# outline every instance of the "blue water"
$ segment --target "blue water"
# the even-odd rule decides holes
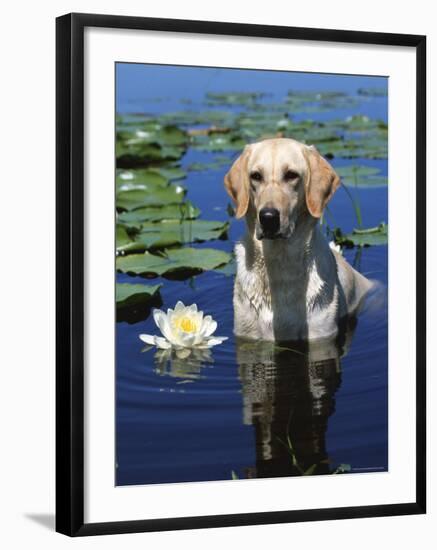
[[[136,323],[117,322],[116,405],[116,485],[231,479],[233,474],[240,478],[299,475],[293,466],[287,436],[303,470],[315,465],[314,474],[332,473],[341,463],[350,465],[351,473],[388,470],[387,393],[387,308],[384,302],[371,303],[359,317],[356,328],[350,327],[339,346],[328,344],[314,351],[302,349],[300,353],[272,350],[270,346],[248,347],[233,337],[232,277],[209,271],[185,282],[156,278],[152,283],[161,282],[162,309],[172,308],[179,298],[187,304],[195,303],[218,321],[217,334],[230,337],[228,341],[214,348],[210,358],[191,357],[186,360],[160,361],[153,350],[143,353],[139,333],[159,334],[151,316]],[[205,92],[236,91],[264,91],[272,94],[273,99],[283,99],[288,89],[345,91],[354,94],[359,87],[386,87],[385,78],[169,67],[117,64],[117,113],[144,112],[158,114],[186,108],[181,99],[191,99],[190,110],[202,107]],[[227,220],[226,205],[230,201],[223,187],[223,178],[228,166],[218,169],[189,173],[183,184],[188,190],[188,198],[202,210],[202,218]],[[387,246],[377,246],[360,250],[344,250],[346,259],[367,276],[387,284]],[[364,225],[368,227],[388,220],[387,188],[359,189]],[[387,98],[365,98],[359,106],[346,110],[305,115],[318,120],[360,113],[387,121]],[[340,189],[330,202],[330,211],[343,230],[349,231],[357,224],[347,194]],[[192,246],[219,248],[231,252],[235,242],[244,232],[244,222],[232,220],[228,240],[210,242]],[[213,159],[214,155],[189,149],[181,161],[182,166]],[[359,159],[353,163],[376,166],[387,175],[387,161]],[[118,274],[119,282],[145,282],[142,278]],[[333,159],[333,166],[351,164],[348,160]]]

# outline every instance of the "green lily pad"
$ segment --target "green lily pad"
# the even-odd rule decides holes
[[[151,206],[159,206],[169,204],[175,204],[180,203],[183,201],[185,194],[185,189],[179,185],[175,186],[171,185],[164,188],[143,184],[145,188],[122,191],[117,194],[116,201],[117,209],[124,210],[133,210],[144,207]]]
[[[265,96],[267,94],[260,92],[237,92],[215,93],[210,92],[206,94],[207,102],[208,104],[217,105],[250,105]]]
[[[117,170],[116,181],[117,191],[124,191],[138,189],[145,189],[147,188],[152,190],[161,187],[167,187],[171,181],[175,181],[183,179],[186,177],[186,172],[178,167],[168,166],[163,166],[161,167],[150,167],[146,169],[121,169]]]
[[[272,112],[268,111],[244,113],[237,118],[236,123],[240,137],[247,141],[256,140],[267,136],[275,137],[279,132],[286,137],[295,137],[299,130],[307,129],[309,125],[295,122],[288,116],[288,109],[285,105],[281,112]]]
[[[172,246],[205,241],[223,238],[226,236],[229,226],[228,222],[204,220],[197,220],[180,222],[176,220],[172,220],[159,223],[147,223],[142,225],[141,230],[132,241],[117,243],[117,251],[127,253],[143,251],[149,249],[159,249]]]
[[[341,136],[340,136],[337,128],[325,127],[319,126],[315,126],[315,127],[302,131],[302,137],[306,143],[316,144],[319,148],[321,143],[327,143],[328,148],[331,143],[336,143],[341,141]]]
[[[336,121],[332,121],[330,122],[341,126],[350,131],[360,132],[364,131],[368,131],[372,129],[386,129],[387,125],[382,121],[378,119],[374,119],[369,117],[365,115],[355,115],[345,118],[347,119]]]
[[[380,170],[377,168],[366,166],[350,165],[347,166],[336,168],[337,174],[341,176],[343,184],[348,186],[365,187],[379,187],[386,186],[388,182],[387,177],[380,174]]]
[[[128,233],[128,231],[126,227],[120,224],[116,224],[116,245],[118,250],[119,246],[121,248],[126,246],[132,242],[132,240]]]
[[[168,181],[166,185],[159,183],[148,182],[150,183],[141,182],[136,182],[122,183],[118,185],[116,191],[118,195],[125,192],[142,191],[146,191],[150,195],[156,194],[158,195],[162,193],[166,189],[173,187]],[[178,189],[183,189],[182,187]]]
[[[203,151],[217,152],[231,150],[231,151],[243,149],[247,142],[237,133],[231,132],[226,134],[220,133],[212,133],[207,136],[196,136],[193,140],[192,146],[197,149]]]
[[[146,251],[144,254],[133,254],[116,258],[116,265],[117,270],[125,273],[149,276],[187,276],[216,268],[227,263],[231,260],[231,255],[221,250],[207,249],[182,248],[173,250],[166,250],[164,254],[159,256]]]
[[[283,137],[292,138],[305,143],[318,144],[322,142],[330,142],[342,139],[341,133],[343,129],[338,127],[312,121],[301,121],[297,122],[288,116],[283,114],[267,113],[255,113],[254,117],[251,112],[251,116],[243,115],[238,120],[240,136],[249,141],[253,139],[257,139],[269,136],[275,137],[279,134]]]
[[[136,226],[145,222],[158,222],[164,220],[187,220],[197,218],[200,214],[200,210],[189,201],[186,201],[179,204],[170,204],[163,206],[152,206],[144,207],[128,212],[122,212],[118,217],[119,222],[126,225],[134,225]]]
[[[355,182],[352,178],[347,178],[342,180],[343,184],[349,187],[369,188],[384,187],[388,185],[388,178],[384,176],[370,176],[361,178]]]
[[[124,124],[122,121],[118,127],[117,140],[123,143],[130,144],[138,143],[145,144],[158,144],[163,147],[168,146],[181,146],[186,144],[187,140],[187,135],[182,129],[175,125],[163,125],[157,121],[148,121],[128,128],[120,131],[120,127]]]
[[[185,151],[188,140],[186,132],[177,126],[168,124],[166,125],[154,120],[145,121],[140,118],[134,119],[127,119],[130,123],[126,123],[125,119],[122,117],[117,119],[117,134],[116,147],[117,167],[133,167],[144,166],[159,162],[177,160],[181,158]]]
[[[317,148],[320,153],[328,158],[340,157],[344,157],[349,158],[351,153],[351,149],[346,149],[345,143],[341,138],[337,138],[336,140],[328,142],[316,143]],[[308,143],[310,142],[306,141]]]
[[[370,97],[385,97],[389,94],[387,88],[367,87],[365,88],[359,88],[357,92],[359,94],[358,95]]]
[[[185,152],[185,148],[181,147],[164,146],[154,143],[144,143],[139,141],[121,143],[117,142],[116,147],[117,166],[121,168],[128,168],[146,166],[158,162],[179,160]]]
[[[220,267],[215,269],[215,271],[228,277],[234,276],[236,273],[237,268],[235,259],[233,257],[232,260],[228,263],[223,266]]]
[[[285,100],[289,110],[294,113],[316,113],[349,108],[354,106],[358,103],[357,99],[342,92],[330,91],[301,91],[291,90],[288,94]]]
[[[136,189],[144,189],[146,185],[150,185],[154,188],[161,187],[166,187],[169,183],[169,179],[155,170],[149,169],[134,169],[132,170],[117,170],[116,179],[116,183],[117,191],[122,191]]]
[[[155,297],[162,285],[161,284],[153,285],[122,283],[116,283],[116,301],[117,309],[136,306],[142,304],[147,304],[151,299]]]
[[[157,142],[164,146],[175,146],[186,145],[188,138],[186,132],[177,126],[175,125],[168,125],[160,128],[156,135],[157,139]],[[151,139],[154,140],[153,136]]]
[[[334,233],[334,239],[336,243],[346,247],[351,248],[355,246],[360,247],[364,247],[378,245],[385,245],[388,241],[388,225],[382,222],[379,226],[371,228],[361,229],[354,229],[351,233],[343,234],[340,229],[336,229]]]
[[[353,165],[344,166],[335,168],[337,174],[343,178],[352,178],[356,176],[358,177],[356,178],[371,176],[378,174],[381,171],[377,168],[367,166]]]
[[[365,158],[372,159],[386,159],[388,150],[386,141],[379,143],[373,138],[366,141],[361,141],[353,139],[348,140],[340,139],[335,141],[316,143],[317,147],[321,154],[329,158],[336,158],[334,157],[349,159]]]
[[[278,102],[264,102],[262,103],[256,103],[250,106],[250,114],[254,114],[256,116],[259,114],[274,116],[283,115],[289,112],[289,107],[288,103]],[[244,116],[248,116],[248,110],[244,111]]]
[[[376,175],[378,176],[371,176],[364,178],[359,181],[357,185],[358,187],[367,188],[383,187],[388,185],[388,178],[385,176],[380,176]],[[347,182],[346,185],[350,185]]]
[[[224,166],[230,166],[232,163],[232,159],[229,157],[215,156],[211,162],[195,162],[188,165],[188,171],[201,171],[216,170],[221,168]]]
[[[217,125],[230,126],[235,117],[234,113],[219,109],[221,110],[197,111],[192,111],[186,110],[177,112],[163,113],[160,118],[165,121],[171,121],[172,123],[186,126],[209,125]]]
[[[180,180],[185,178],[187,174],[183,169],[177,166],[162,166],[160,167],[150,167],[149,170],[150,172],[155,173],[161,176],[169,181],[175,181]]]
[[[347,97],[346,93],[338,91],[323,91],[289,90],[287,95],[287,99],[291,99],[293,100],[297,99],[303,101],[311,102],[323,100],[332,100]]]

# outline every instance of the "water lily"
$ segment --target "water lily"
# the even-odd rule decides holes
[[[168,349],[173,348],[177,350],[185,348],[205,349],[222,343],[227,337],[212,336],[217,327],[217,322],[213,320],[210,315],[204,316],[203,311],[198,311],[196,303],[186,307],[181,301],[178,301],[174,309],[168,309],[166,314],[163,310],[155,309],[153,312],[153,317],[155,322],[163,336],[144,334],[139,335],[139,338],[148,345],[153,345],[160,349]]]

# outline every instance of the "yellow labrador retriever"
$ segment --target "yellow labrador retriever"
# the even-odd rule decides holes
[[[340,322],[356,313],[365,295],[373,284],[350,266],[339,252],[333,250],[321,232],[319,220],[326,205],[339,185],[340,179],[331,166],[318,152],[314,146],[308,146],[291,139],[280,138],[266,140],[246,146],[225,177],[225,186],[236,206],[236,218],[246,217],[247,233],[236,246],[237,272],[234,290],[235,335],[239,336],[273,341],[312,340],[336,336]]]

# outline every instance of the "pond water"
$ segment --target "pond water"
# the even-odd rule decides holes
[[[269,344],[236,341],[232,333],[233,317],[232,297],[233,276],[217,271],[208,271],[187,280],[152,279],[151,283],[161,282],[162,309],[172,308],[181,299],[186,305],[194,303],[218,322],[217,334],[230,338],[203,357],[192,354],[187,358],[168,357],[154,350],[144,351],[138,334],[159,334],[151,316],[116,323],[116,485],[124,485],[221,480],[331,473],[345,470],[355,473],[388,470],[388,411],[387,306],[383,300],[375,300],[365,307],[355,327],[350,327],[340,343],[326,342],[319,345],[292,350],[276,349]],[[190,99],[190,110],[198,108],[207,91],[266,91],[278,97],[289,89],[356,92],[361,87],[386,87],[386,80],[381,78],[244,71],[207,70],[118,64],[117,69],[117,113],[144,112],[156,115],[185,108],[180,99]],[[227,206],[229,199],[223,187],[223,179],[229,164],[202,171],[190,171],[182,184],[188,189],[187,198],[202,210],[201,219],[228,220]],[[387,285],[387,245],[342,250],[347,260],[366,276]],[[364,226],[371,227],[388,220],[387,186],[355,189],[360,202]],[[337,111],[295,115],[318,120],[361,114],[387,121],[387,97],[376,97],[359,105]],[[348,194],[340,189],[330,203],[329,212],[344,231],[351,231],[357,224]],[[235,242],[245,232],[244,222],[232,219],[228,239],[190,245],[195,248],[218,248],[232,253]],[[180,162],[183,168],[199,162],[211,162],[216,155],[190,148]],[[387,176],[387,159],[353,159],[356,164],[376,167]],[[144,282],[144,278],[118,273],[117,282]],[[337,168],[351,164],[351,160],[334,158],[331,162]],[[237,152],[228,154],[231,163]]]

